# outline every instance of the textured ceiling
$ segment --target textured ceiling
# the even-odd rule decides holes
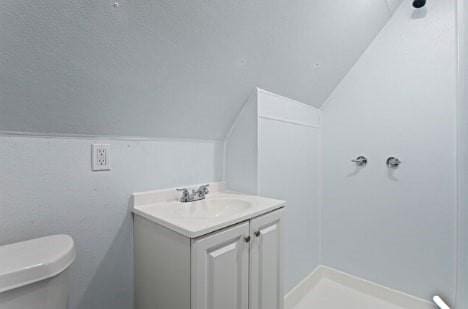
[[[399,0],[283,0],[119,0],[120,6],[113,7],[114,1],[92,0],[59,1],[55,0],[2,0],[0,6],[0,130],[71,134],[83,134],[222,139],[246,99],[256,86],[278,93],[315,106],[320,106],[388,19]]]

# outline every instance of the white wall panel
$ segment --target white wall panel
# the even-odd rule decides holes
[[[318,110],[300,102],[266,91],[262,89],[257,89],[258,93],[258,113],[259,117],[267,118],[282,121],[305,125],[306,126],[319,127],[320,123],[319,112]]]
[[[226,141],[226,182],[230,189],[286,200],[287,204],[285,218],[285,293],[316,268],[319,262],[319,161],[320,114],[318,109],[276,94],[257,88],[235,121],[233,128]]]
[[[315,269],[319,263],[319,157],[319,137],[320,131],[316,128],[273,120],[261,118],[259,122],[260,133],[259,144],[259,194],[265,196],[281,199],[287,202],[285,217],[285,241],[284,245],[285,263],[285,292],[289,291]]]

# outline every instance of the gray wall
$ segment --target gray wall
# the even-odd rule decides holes
[[[437,292],[454,302],[456,267],[456,80],[455,7],[453,1],[428,1],[426,15],[423,10],[415,11],[408,0],[403,3],[364,54],[332,94],[323,108],[323,140],[324,201],[322,214],[323,238],[323,263],[393,288],[428,299]],[[384,161],[390,156],[398,156],[404,162],[398,170],[390,171]],[[369,165],[359,170],[349,161],[361,154],[368,156]]]
[[[459,266],[458,273],[458,285],[457,289],[458,293],[456,309],[468,309],[468,91],[468,61],[467,57],[468,47],[468,2],[465,0],[458,0],[458,22],[459,30],[458,37],[460,41],[459,50],[459,78],[458,127],[459,127],[458,150],[459,195],[458,208],[458,229],[459,237],[458,242],[459,246],[458,259]]]
[[[1,0],[0,8],[0,130],[31,132],[165,137],[222,138],[251,91],[258,86],[316,106],[321,104],[385,23],[398,0],[334,0],[296,0],[288,1],[272,0],[236,1],[170,0],[118,0],[121,7],[113,8],[114,0],[99,1],[81,0],[66,1],[48,0]]]
[[[115,9],[110,1],[5,0],[0,3],[0,131],[76,134],[104,134],[118,136],[136,136],[222,138],[243,103],[255,86],[260,86],[316,106],[320,105],[382,27],[400,0],[276,1],[166,1],[120,0],[121,6]],[[0,136],[0,244],[55,233],[70,233],[77,241],[78,257],[72,268],[72,309],[132,308],[132,272],[131,219],[128,213],[128,198],[131,192],[219,180],[222,176],[222,146],[219,142],[171,140],[138,141],[112,139],[112,172],[90,173],[90,138],[46,138],[26,136]]]
[[[129,197],[132,192],[222,180],[223,143],[210,141],[156,140],[152,141],[98,140],[111,143],[111,158],[112,170],[108,172],[90,172],[90,145],[96,140],[73,138],[51,138],[0,136],[0,245],[13,242],[55,233],[68,233],[76,240],[77,258],[71,269],[71,309],[132,309],[133,303],[132,219],[129,213]]]

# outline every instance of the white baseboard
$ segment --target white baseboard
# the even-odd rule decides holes
[[[322,279],[322,275],[323,267],[319,266],[305,278],[297,285],[288,292],[285,297],[284,304],[284,309],[292,309],[310,290],[314,288],[317,283]]]
[[[302,298],[307,294],[324,278],[331,280],[335,282],[353,289],[362,293],[364,293],[401,307],[415,309],[432,309],[436,307],[429,301],[398,291],[346,273],[326,266],[321,266],[318,267],[295,287],[285,295],[284,309],[293,309],[295,305],[299,303]]]

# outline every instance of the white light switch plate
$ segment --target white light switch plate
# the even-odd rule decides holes
[[[111,169],[110,166],[110,144],[93,144],[92,147],[92,171],[107,171]]]

